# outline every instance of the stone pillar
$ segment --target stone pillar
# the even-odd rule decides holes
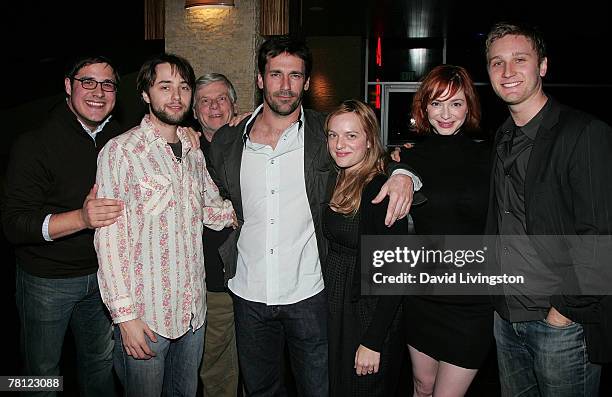
[[[252,110],[257,102],[258,94],[256,88],[257,65],[256,56],[257,50],[263,39],[259,34],[260,0],[235,0],[235,7],[226,9],[184,9],[185,0],[165,0],[165,43],[166,51],[182,56],[189,60],[194,68],[197,77],[205,73],[215,72],[224,74],[233,82],[238,95],[239,112]]]

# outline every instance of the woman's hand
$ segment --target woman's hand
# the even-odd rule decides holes
[[[380,359],[380,353],[372,350],[362,345],[359,345],[355,357],[355,363],[354,367],[358,376],[371,374],[378,373],[379,369]]]

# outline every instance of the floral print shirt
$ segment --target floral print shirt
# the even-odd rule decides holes
[[[109,310],[115,324],[138,318],[142,320],[157,334],[173,340],[186,333],[191,326],[194,331],[204,324],[206,310],[205,297],[205,277],[202,238],[203,224],[217,231],[232,224],[233,209],[230,202],[221,198],[206,168],[205,160],[201,150],[193,149],[189,141],[179,129],[178,135],[182,145],[182,156],[177,158],[165,139],[157,131],[146,115],[140,125],[108,142],[99,154],[97,171],[98,197],[122,199],[124,203],[123,213],[114,224],[96,229],[94,241],[99,263],[98,277],[102,298]]]

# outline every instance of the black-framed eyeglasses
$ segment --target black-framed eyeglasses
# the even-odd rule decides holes
[[[91,90],[95,90],[99,83],[103,91],[108,92],[117,92],[117,84],[111,81],[104,81],[100,82],[94,79],[88,78],[81,79],[74,77],[71,78],[74,80],[79,81],[84,89]]]

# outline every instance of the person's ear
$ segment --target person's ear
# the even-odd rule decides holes
[[[68,77],[66,77],[64,81],[65,89],[67,96],[71,96],[72,88],[72,80]]]
[[[539,72],[540,77],[545,77],[547,70],[547,57],[544,57],[540,63],[539,68],[540,69]]]

